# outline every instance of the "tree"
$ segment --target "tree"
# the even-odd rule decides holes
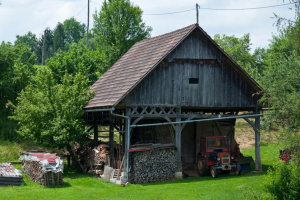
[[[85,33],[85,25],[80,23],[81,22],[76,21],[75,18],[71,18],[66,20],[63,22],[63,27],[65,35],[66,42],[71,43],[69,44],[76,43],[81,39],[82,39]]]
[[[17,99],[19,103],[15,106],[13,119],[17,120],[19,126],[18,133],[26,137],[36,141],[41,144],[47,146],[70,149],[72,143],[76,141],[80,143],[86,141],[88,134],[84,132],[85,125],[83,119],[83,107],[91,97],[89,90],[90,85],[95,82],[101,73],[102,55],[97,51],[88,50],[84,45],[74,43],[67,52],[60,51],[52,58],[48,59],[46,65],[38,68],[37,73],[32,79],[30,83],[19,95]]]
[[[263,102],[270,106],[274,110],[274,114],[270,118],[280,126],[281,126],[291,133],[299,131],[300,121],[300,53],[299,55],[300,47],[299,39],[300,33],[300,12],[293,23],[289,23],[286,27],[281,29],[279,35],[273,37],[265,58],[267,65],[262,83],[264,87],[265,91]]]
[[[28,33],[22,36],[17,35],[16,38],[17,38],[15,42],[13,43],[16,45],[27,45],[30,49],[32,52],[36,52],[37,45],[38,41],[36,35],[29,31]]]
[[[79,73],[73,76],[66,73],[62,78],[61,84],[58,84],[55,79],[52,71],[46,67],[38,68],[37,74],[32,78],[32,82],[22,91],[17,99],[19,104],[15,107],[13,119],[17,120],[19,126],[18,133],[43,145],[51,147],[66,148],[69,150],[73,142],[83,142],[88,136],[84,129],[84,121],[82,120],[83,112],[82,108],[88,101],[92,95],[89,91],[88,79]]]
[[[55,52],[54,53],[53,40],[53,32],[48,26],[43,32],[43,33],[40,38],[39,38],[37,47],[36,54],[38,58],[38,63],[42,63],[43,49],[44,44],[45,46],[45,50],[44,61],[48,58],[52,57],[53,56]],[[44,37],[46,37],[45,39],[45,43],[44,41]]]
[[[55,52],[57,52],[59,50],[64,50],[65,46],[66,37],[65,36],[64,28],[63,24],[59,23],[58,23],[54,31],[53,36],[53,47]]]
[[[34,66],[35,61],[36,63],[36,57],[31,51],[27,45],[18,44],[13,46],[12,44],[2,42],[0,46],[0,125],[0,137],[7,139],[14,139],[16,135],[14,134],[15,126],[15,122],[7,119],[11,113],[8,107],[9,104],[15,104],[17,95],[29,82],[31,78],[35,71]]]
[[[152,29],[148,26],[142,21],[142,12],[140,8],[134,5],[128,0],[111,0],[107,1],[105,0],[99,13],[94,13],[94,26],[93,31],[100,47],[104,49],[107,56],[109,60],[109,65],[111,65],[118,59],[134,44],[138,41],[142,40],[149,37]]]
[[[57,53],[53,58],[49,58],[46,63],[53,73],[53,75],[58,83],[61,83],[63,75],[66,73],[73,75],[80,73],[85,76],[88,80],[90,84],[93,84],[100,76],[104,71],[104,66],[106,66],[106,58],[101,51],[88,50],[84,44],[79,44],[73,43],[67,52],[62,51]]]
[[[265,187],[274,199],[300,199],[300,164],[299,156],[300,154],[300,135],[299,135],[300,119],[300,44],[299,40],[300,36],[300,14],[299,10],[300,2],[299,0],[294,0],[296,13],[294,21],[282,18],[278,18],[277,25],[279,29],[279,34],[273,37],[265,58],[265,62],[267,66],[265,71],[265,75],[262,80],[264,91],[262,101],[264,103],[272,109],[272,115],[267,118],[272,123],[282,128],[281,141],[291,152],[291,159],[289,163],[280,164],[269,170],[266,179]],[[281,23],[283,19],[286,23],[283,26]]]
[[[34,66],[33,66],[36,61],[36,57],[31,51],[28,46],[20,45],[16,45],[14,46],[9,43],[2,42],[0,46],[0,92],[1,108],[4,108],[4,105],[9,101],[15,102],[17,95],[27,84],[30,80],[30,78],[34,73]]]

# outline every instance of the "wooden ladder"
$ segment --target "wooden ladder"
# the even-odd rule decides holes
[[[119,180],[120,169],[114,169],[113,175],[113,179],[114,178],[117,180]]]
[[[118,180],[120,179],[121,172],[125,157],[125,156],[124,154],[120,167],[120,169],[114,169],[113,174],[113,178],[117,178],[115,179]]]

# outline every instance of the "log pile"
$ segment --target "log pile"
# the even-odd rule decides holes
[[[130,156],[131,168],[130,175],[130,179],[129,177],[131,183],[145,183],[163,181],[174,179],[174,175],[176,171],[176,152],[175,148],[154,148],[150,150],[142,151],[140,147],[138,151],[131,151]]]
[[[63,162],[56,154],[42,153],[34,153],[24,152],[26,153],[21,153],[22,167],[24,171],[33,181],[45,186],[56,185],[62,185],[63,183],[63,174],[62,176],[63,168]]]
[[[89,144],[81,145],[77,143],[72,150],[73,154],[76,158],[77,162],[80,166],[84,174],[85,173],[89,173],[93,175],[98,176],[102,175],[104,170],[104,165],[107,165],[109,160],[109,146],[106,144],[101,143],[96,145],[92,144]]]
[[[22,184],[23,178],[20,170],[18,170],[15,168],[9,163],[0,163],[0,186],[7,185],[13,185],[18,186]]]
[[[108,145],[105,144],[101,144],[97,146],[88,154],[90,154],[89,158],[91,159],[91,166],[88,172],[89,173],[94,175],[95,176],[100,177],[104,172],[104,166],[108,163],[109,159],[109,149]]]

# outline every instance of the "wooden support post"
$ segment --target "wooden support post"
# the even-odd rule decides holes
[[[114,129],[113,122],[110,122],[109,133],[109,146],[110,162],[110,167],[114,168]]]
[[[174,124],[175,134],[175,144],[177,151],[177,167],[175,175],[175,178],[181,179],[182,177],[182,169],[181,152],[181,133],[183,128],[182,124],[176,124],[175,126]],[[180,107],[177,111],[177,114],[176,121],[181,121],[181,117],[179,117],[181,113]]]
[[[178,173],[180,171],[182,171],[181,160],[181,137],[182,127],[179,125],[174,126],[176,127],[175,130],[175,144],[177,151],[177,169]]]
[[[257,171],[262,171],[261,159],[260,146],[260,117],[256,117],[255,120],[255,130],[254,128],[255,132],[255,167]],[[260,113],[260,109],[258,107],[256,110],[256,114],[259,114]]]
[[[94,126],[94,143],[97,144],[98,140],[98,126],[96,123]]]
[[[130,117],[128,117],[129,113],[129,110],[127,110],[126,113],[127,119],[126,117],[125,131],[126,129],[125,134],[125,156],[126,160],[125,165],[125,173],[127,177],[127,181],[129,181],[129,166],[130,168],[129,159],[130,161],[129,156],[130,156],[128,150],[129,148],[130,150],[130,122],[131,124],[130,119]]]

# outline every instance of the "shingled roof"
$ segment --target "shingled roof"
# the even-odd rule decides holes
[[[143,40],[135,44],[98,80],[92,85],[91,89],[95,91],[95,95],[88,103],[85,107],[85,109],[116,106],[120,101],[160,63],[163,59],[185,39],[195,28],[199,28],[217,47],[220,50],[242,71],[245,76],[247,76],[255,87],[259,88],[256,82],[235,63],[197,24],[193,24],[186,27],[166,34]]]

